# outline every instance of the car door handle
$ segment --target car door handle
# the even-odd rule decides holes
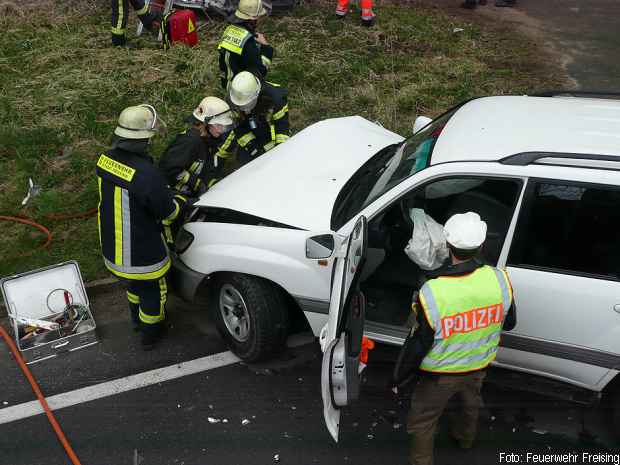
[[[618,313],[620,313],[620,304],[616,304],[614,307],[614,310]]]

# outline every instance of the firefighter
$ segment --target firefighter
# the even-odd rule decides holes
[[[231,107],[239,111],[240,115],[239,125],[235,131],[237,140],[239,146],[238,157],[239,164],[244,164],[288,139],[290,131],[288,114],[287,93],[285,89],[274,84],[260,81],[257,77],[249,72],[245,71],[238,74],[231,83],[228,96]]]
[[[112,25],[111,29],[113,46],[126,46],[126,30],[129,8],[129,2],[146,29],[154,33],[159,30],[160,16],[153,13],[149,12],[148,4],[145,4],[144,0],[112,0],[112,16],[111,21]]]
[[[143,348],[149,351],[163,335],[167,294],[166,274],[171,264],[165,237],[170,237],[168,229],[179,213],[179,206],[166,186],[166,182],[148,154],[148,147],[160,124],[156,111],[151,105],[140,105],[126,108],[120,114],[113,138],[113,144],[110,150],[100,155],[96,169],[99,188],[98,220],[101,249],[105,265],[111,273],[127,283],[127,295],[131,317],[135,330],[141,331]]]
[[[374,24],[376,16],[373,11],[373,0],[360,0],[361,18],[361,22],[363,26],[370,27]],[[336,15],[337,19],[343,19],[348,12],[349,4],[350,0],[337,0]]]
[[[218,46],[222,88],[227,91],[230,83],[237,74],[243,71],[248,71],[260,78],[264,79],[273,60],[274,50],[268,43],[263,34],[256,31],[258,20],[268,13],[261,0],[240,0],[238,7],[235,12],[236,22],[227,27]]]
[[[192,126],[180,133],[168,147],[160,159],[159,166],[175,194],[185,197],[198,197],[223,176],[223,169],[225,160],[231,157],[236,145],[233,128],[234,124],[233,115],[228,104],[224,101],[216,97],[206,97],[199,104],[188,119]]]
[[[415,465],[431,465],[433,461],[433,440],[438,421],[450,399],[456,395],[461,402],[462,413],[452,418],[451,433],[462,449],[471,448],[475,438],[481,398],[480,392],[487,366],[495,359],[501,331],[510,330],[516,325],[516,311],[510,281],[505,271],[480,263],[475,259],[486,237],[487,224],[474,212],[453,215],[445,224],[444,230],[450,253],[451,264],[440,268],[434,278],[426,281],[412,307],[417,314],[417,327],[406,340],[394,373],[394,383],[399,385],[419,373],[413,392],[407,426],[411,439],[410,464]]]

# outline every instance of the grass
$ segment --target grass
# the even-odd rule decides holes
[[[97,205],[94,166],[99,153],[107,147],[118,114],[126,106],[146,102],[153,104],[168,124],[169,132],[156,140],[152,153],[159,154],[183,124],[183,119],[205,95],[220,95],[216,47],[225,23],[213,20],[200,29],[200,44],[192,49],[177,45],[165,53],[148,36],[136,39],[140,50],[121,50],[109,48],[109,8],[89,2],[35,1],[35,14],[28,14],[28,2],[16,5],[0,1],[0,24],[3,30],[0,68],[0,215],[25,215],[41,222],[55,233],[51,248],[22,258],[17,255],[40,244],[42,235],[25,226],[0,222],[0,277],[70,259],[77,259],[86,280],[107,276],[101,261],[95,219],[51,220],[49,214],[83,212]],[[560,82],[535,45],[509,31],[490,30],[446,16],[439,11],[413,6],[384,5],[378,8],[378,25],[370,31],[360,26],[356,13],[341,22],[333,18],[333,4],[302,4],[290,16],[266,19],[261,28],[277,51],[269,79],[289,87],[290,120],[295,132],[323,118],[359,114],[405,136],[417,114],[434,116],[458,102],[477,95],[519,93],[550,87]],[[42,188],[41,194],[21,208],[29,176]],[[132,13],[129,31],[133,35],[135,17]]]

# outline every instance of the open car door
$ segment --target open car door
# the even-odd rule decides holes
[[[367,245],[367,218],[360,216],[351,234],[341,247],[346,248],[346,255],[338,257],[333,277],[328,322],[321,332],[320,341],[324,353],[322,367],[322,395],[324,407],[324,417],[328,430],[336,442],[338,441],[340,408],[348,405],[358,398],[360,389],[359,359],[364,328],[365,300],[359,289],[360,276],[366,255]]]

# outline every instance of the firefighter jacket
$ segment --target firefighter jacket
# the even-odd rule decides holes
[[[278,144],[285,142],[290,136],[290,129],[288,112],[287,93],[286,89],[272,83],[264,82],[255,107],[250,114],[242,114],[239,125],[235,130],[239,147],[240,160],[247,160],[263,154]]]
[[[145,153],[134,152],[117,147],[105,153],[101,154],[97,163],[97,172],[99,191],[98,221],[101,249],[106,267],[118,277],[134,280],[152,280],[161,278],[168,270],[171,264],[164,235],[164,228],[170,225],[179,214],[179,206],[166,186],[165,180],[154,164],[152,158]]]
[[[159,167],[166,179],[169,186],[178,194],[189,197],[197,197],[203,193],[223,176],[224,161],[231,156],[236,146],[234,130],[218,138],[214,138],[210,136],[202,137],[198,129],[193,127],[179,133],[160,158]]]
[[[243,71],[248,71],[262,80],[266,77],[269,67],[273,59],[274,49],[269,45],[263,45],[258,43],[255,39],[254,32],[249,24],[243,23],[229,25],[225,30],[218,46],[219,56],[219,65],[221,73],[221,84],[223,89],[227,91],[228,85],[235,75]]]

